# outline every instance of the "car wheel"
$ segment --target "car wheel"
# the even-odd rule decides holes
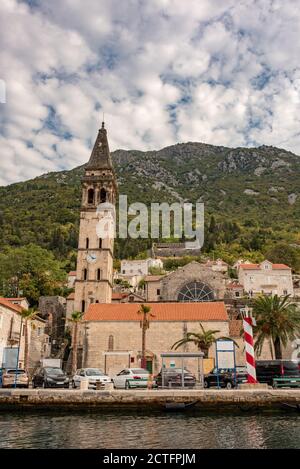
[[[204,380],[204,387],[205,389],[209,388],[209,384],[207,380]]]
[[[130,386],[129,381],[126,381],[125,384],[125,388],[126,390],[130,389]]]
[[[232,382],[228,381],[225,385],[225,388],[229,390],[232,389],[234,388],[232,387],[234,387]]]

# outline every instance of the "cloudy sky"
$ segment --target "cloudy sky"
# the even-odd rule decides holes
[[[226,146],[254,146],[264,144],[278,146],[300,154],[300,0],[42,0],[0,0],[1,65],[0,76],[6,86],[6,104],[0,103],[0,185],[28,179],[48,171],[72,168],[87,161],[104,111],[111,149],[158,149],[178,142],[197,141]]]

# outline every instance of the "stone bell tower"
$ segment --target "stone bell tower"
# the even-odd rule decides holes
[[[82,204],[81,208],[77,265],[77,271],[75,287],[74,311],[85,312],[91,303],[110,303],[112,294],[113,272],[113,254],[114,238],[111,231],[107,228],[114,214],[117,190],[117,184],[111,160],[107,136],[107,132],[102,122],[102,127],[99,131],[88,163],[85,168],[85,174],[82,180]]]

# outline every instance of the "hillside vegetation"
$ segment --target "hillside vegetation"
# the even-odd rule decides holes
[[[290,262],[296,271],[300,269],[300,157],[290,152],[269,146],[254,148],[228,148],[197,143],[185,143],[168,147],[158,151],[147,152],[119,150],[111,153],[117,175],[120,194],[127,194],[129,203],[137,201],[149,204],[153,202],[200,201],[205,202],[206,232],[203,255],[221,257],[230,262],[240,257],[246,257],[258,262],[266,256],[272,260]],[[46,174],[31,180],[0,188],[0,253],[8,255],[11,249],[34,244],[52,253],[66,271],[75,267],[81,193],[80,180],[85,168],[79,167],[72,170]],[[116,240],[115,258],[145,256],[145,250],[151,246],[151,240],[128,240]]]

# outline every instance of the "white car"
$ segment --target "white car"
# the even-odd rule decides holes
[[[89,388],[92,389],[96,389],[97,385],[97,383],[111,383],[111,378],[107,375],[104,374],[100,369],[94,368],[84,368],[77,370],[75,375],[73,376],[72,383],[72,387],[75,388],[80,387],[80,383],[84,378],[84,380],[88,378],[89,384]]]
[[[141,387],[146,388],[148,383],[149,373],[146,369],[138,368],[125,368],[113,378],[114,388],[128,389],[132,388]]]

